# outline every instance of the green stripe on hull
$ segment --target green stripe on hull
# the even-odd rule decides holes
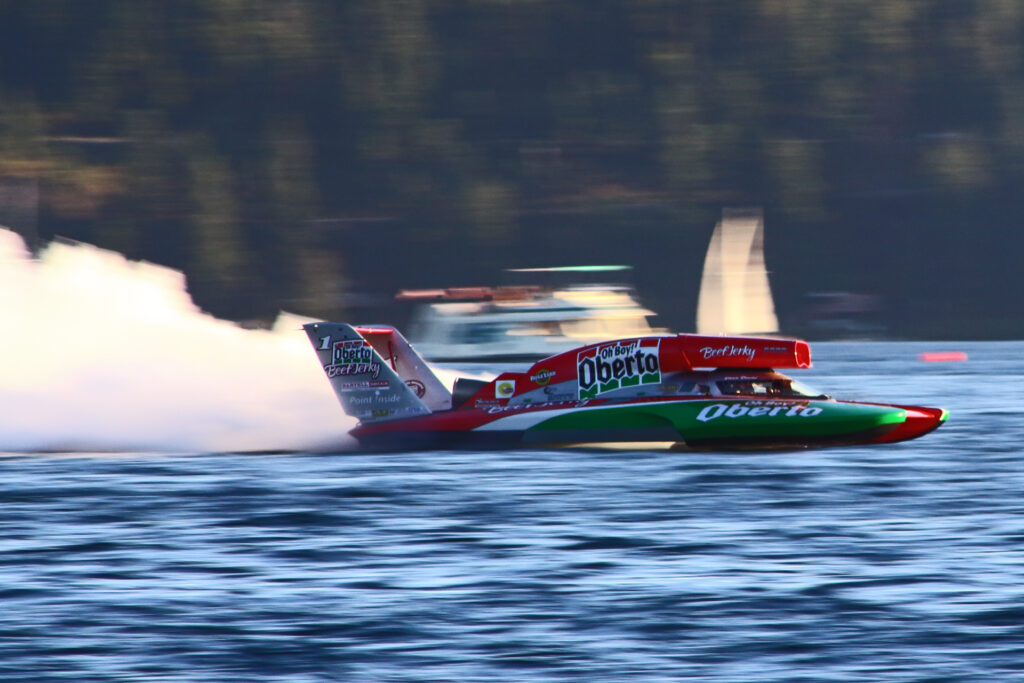
[[[561,433],[599,431],[605,433],[621,430],[633,434],[639,429],[673,426],[682,441],[726,441],[795,439],[818,440],[894,427],[907,419],[905,411],[892,407],[824,401],[793,402],[734,399],[690,400],[589,408],[559,415],[543,421],[531,428],[529,432],[557,431]]]

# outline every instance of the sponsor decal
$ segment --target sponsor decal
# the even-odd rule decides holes
[[[515,380],[502,380],[495,383],[495,394],[497,399],[505,399],[509,398],[515,394]]]
[[[346,376],[369,374],[375,378],[379,376],[380,368],[379,364],[372,362],[364,364],[342,364],[325,366],[325,370],[329,379]]]
[[[374,381],[348,382],[337,384],[337,389],[344,391],[362,390],[371,389],[386,388],[390,386],[386,380],[372,380]]]
[[[423,398],[426,392],[425,385],[421,381],[414,379],[410,379],[405,382],[406,384],[413,392],[418,398]]]
[[[381,365],[374,358],[374,351],[367,341],[361,339],[335,342],[332,348],[332,363],[324,368],[329,378],[344,377],[356,375],[368,375],[375,380],[380,376]]]
[[[548,385],[552,378],[556,375],[555,371],[544,369],[540,369],[537,373],[531,376],[530,380],[539,386],[544,386]]]
[[[580,401],[574,400],[567,400],[565,401],[557,401],[537,403],[492,406],[487,409],[487,414],[499,414],[534,409],[549,409],[563,407],[582,407],[589,403],[585,400]]]
[[[571,392],[561,391],[546,393],[544,398],[544,402],[560,402],[575,401],[577,400],[577,396]]]
[[[661,374],[659,356],[660,338],[617,342],[597,346],[578,353],[577,359],[577,375],[580,399],[592,398],[620,388],[661,383]]]
[[[379,417],[377,418],[384,417],[390,415],[391,411],[386,409],[377,409],[372,411],[373,417]]]
[[[400,395],[390,394],[384,395],[377,394],[362,396],[353,396],[346,399],[349,404],[357,405],[380,404],[399,403],[401,399]]]
[[[695,419],[706,423],[723,417],[733,419],[741,417],[803,417],[808,418],[816,416],[822,412],[822,408],[803,404],[771,404],[751,403],[745,404],[739,403],[725,404],[720,402],[704,406]]]
[[[749,362],[753,361],[757,351],[752,347],[748,345],[739,346],[727,344],[720,347],[707,346],[702,347],[699,351],[704,360],[711,360],[717,358],[730,357],[743,357]]]

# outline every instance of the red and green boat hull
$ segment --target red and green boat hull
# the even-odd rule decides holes
[[[723,448],[788,447],[888,443],[915,438],[937,428],[946,418],[946,411],[940,409],[822,400],[773,400],[716,397],[692,398],[644,398],[627,402],[605,403],[599,400],[520,406],[494,406],[445,412],[360,426],[352,432],[363,445],[476,446],[561,445],[574,443],[668,441],[695,448]]]

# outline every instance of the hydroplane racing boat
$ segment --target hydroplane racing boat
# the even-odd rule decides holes
[[[673,442],[678,446],[696,448],[777,448],[890,443],[921,437],[941,425],[948,415],[945,409],[836,400],[808,388],[775,370],[811,366],[810,346],[802,340],[768,338],[680,335],[646,336],[590,344],[537,361],[524,372],[505,372],[490,381],[459,378],[450,392],[401,334],[394,327],[319,322],[303,325],[344,411],[360,421],[350,433],[366,448],[519,447],[618,442]]]

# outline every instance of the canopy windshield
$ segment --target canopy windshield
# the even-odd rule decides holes
[[[751,396],[759,398],[820,398],[824,395],[795,380],[788,378],[732,378],[716,380],[715,384],[720,395],[725,396]]]

